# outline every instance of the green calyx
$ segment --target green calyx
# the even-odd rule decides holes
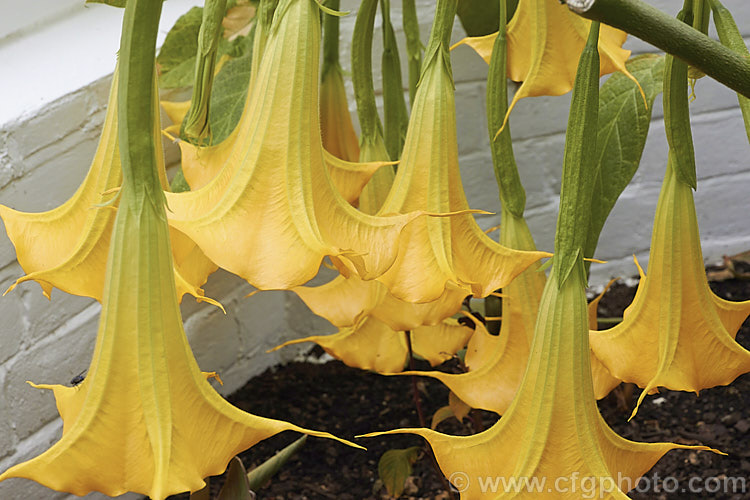
[[[392,160],[397,160],[400,156],[403,146],[408,126],[409,115],[406,106],[403,90],[401,67],[397,41],[390,19],[390,0],[381,0],[381,9],[383,20],[383,49],[382,60],[384,123],[384,136],[387,149]]]
[[[223,30],[222,21],[226,10],[227,0],[206,0],[203,12],[203,18],[198,39],[198,48],[192,98],[190,107],[181,127],[181,136],[193,144],[200,145],[210,142],[211,134],[209,118],[209,108],[214,77],[219,40]]]
[[[356,19],[352,44],[352,78],[359,122],[361,131],[360,140],[360,145],[367,143],[382,142],[383,128],[378,114],[375,96],[372,69],[372,49],[374,20],[377,10],[378,0],[362,0]]]
[[[599,23],[593,21],[586,45],[580,58],[574,86],[567,129],[563,164],[559,211],[555,241],[555,255],[553,259],[553,273],[557,279],[557,285],[560,289],[575,268],[585,272],[582,264],[583,250],[586,244],[591,216],[591,202],[596,175],[596,142],[598,126],[599,86],[599,73],[600,69],[598,47]]]
[[[162,0],[129,0],[125,10],[119,56],[118,107],[118,133],[123,179],[121,206],[126,206],[132,200],[141,200],[146,197],[156,206],[163,206],[165,202],[157,168],[157,153],[153,132],[157,114],[154,108],[155,76],[155,45],[162,5]]]
[[[522,217],[524,212],[526,200],[525,191],[521,183],[513,152],[509,123],[494,140],[495,132],[501,128],[508,108],[508,98],[506,74],[507,54],[506,22],[502,22],[506,16],[507,0],[499,0],[500,8],[500,29],[493,48],[493,53],[489,67],[487,89],[487,108],[488,128],[491,141],[491,148],[494,168],[499,190],[500,200],[504,209],[517,217]]]

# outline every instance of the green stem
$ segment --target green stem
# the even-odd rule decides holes
[[[182,126],[181,135],[191,143],[201,145],[210,137],[209,109],[219,41],[222,30],[222,20],[225,15],[227,0],[206,0],[203,11],[203,17],[198,39],[198,47],[191,105]]]
[[[325,14],[323,14],[323,60],[322,64],[321,77],[324,76],[329,68],[339,66],[339,17]],[[325,5],[333,10],[338,11],[340,4],[340,0],[326,0]]]
[[[406,48],[408,61],[409,75],[409,93],[411,105],[413,105],[417,86],[421,71],[423,46],[421,42],[419,25],[416,7],[415,0],[403,0],[402,5],[402,17],[403,27],[406,38]]]
[[[506,22],[500,22],[500,29],[493,48],[493,53],[489,68],[487,88],[487,115],[493,162],[495,173],[499,189],[500,200],[504,208],[517,217],[523,217],[526,201],[524,188],[521,183],[513,152],[509,123],[503,130],[497,138],[493,140],[495,134],[502,126],[508,107],[508,97],[506,72],[507,58]],[[501,21],[506,18],[507,0],[498,0],[500,5],[499,14]]]
[[[382,126],[377,109],[372,72],[372,50],[374,23],[377,8],[378,0],[362,0],[356,19],[352,43],[352,79],[361,133],[360,143],[363,144],[367,141],[373,142],[376,136],[382,136]]]
[[[558,279],[557,285],[560,289],[576,266],[583,271],[585,267],[576,265],[582,263],[583,251],[586,244],[591,215],[591,202],[596,174],[596,141],[598,126],[599,84],[599,64],[598,45],[599,23],[593,22],[588,39],[580,58],[572,96],[567,130],[563,163],[559,213],[557,223],[555,242],[555,256],[553,260],[553,273]]]
[[[400,61],[397,42],[390,18],[390,0],[381,0],[381,9],[383,20],[383,44],[382,65],[383,87],[384,126],[384,134],[386,147],[392,160],[399,159],[404,142],[409,119],[404,96]]]
[[[126,5],[119,55],[118,106],[118,134],[121,162],[123,173],[123,192],[128,192],[137,199],[148,197],[155,203],[164,204],[164,195],[161,188],[157,166],[157,154],[153,134],[156,113],[153,107],[153,98],[155,75],[155,46],[162,6],[162,0],[129,0]],[[129,198],[123,195],[121,203]]]
[[[566,0],[570,9],[586,18],[602,22],[625,31],[679,58],[744,96],[750,97],[750,61],[689,26],[640,0]]]
[[[458,4],[458,0],[437,0],[435,15],[426,51],[427,57],[430,57],[433,51],[439,47],[445,50],[449,49],[452,30]]]
[[[710,9],[707,0],[693,0],[692,10],[694,16],[692,26],[705,35],[708,33],[708,27],[710,16]]]

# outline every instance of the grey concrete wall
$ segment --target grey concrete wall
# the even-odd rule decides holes
[[[0,470],[40,453],[60,437],[61,427],[51,392],[33,390],[24,382],[65,383],[89,364],[100,308],[94,301],[54,291],[51,303],[42,297],[37,284],[27,282],[0,300]],[[61,96],[42,95],[39,106],[28,107],[9,118],[0,99],[0,203],[23,211],[43,211],[57,206],[72,194],[86,173],[95,149],[106,105],[112,60],[87,62],[100,65],[96,78]],[[226,383],[225,394],[239,387],[250,377],[297,354],[295,348],[268,355],[264,351],[287,339],[333,330],[324,320],[314,318],[291,292],[268,292],[245,298],[251,287],[221,270],[209,279],[205,293],[223,303],[228,315],[186,296],[182,309],[186,330],[202,369],[219,371]],[[706,77],[696,84],[697,100],[691,104],[700,183],[695,197],[706,260],[715,261],[723,254],[750,249],[750,229],[745,221],[750,189],[750,153],[735,95]],[[539,247],[551,251],[559,194],[559,183],[569,96],[522,99],[511,116],[517,160],[528,195],[528,219]],[[661,107],[657,99],[650,134],[640,170],[616,206],[602,236],[598,256],[610,263],[593,267],[592,283],[604,282],[611,275],[628,276],[637,273],[630,256],[634,253],[646,264],[652,221],[667,154]],[[491,164],[484,112],[486,64],[465,46],[453,52],[462,176],[472,208],[499,212],[499,203]],[[0,483],[0,499],[69,498],[69,494],[56,494],[29,481],[15,479]],[[4,230],[0,230],[0,289],[4,290],[23,273]],[[726,0],[746,36],[750,36],[750,4],[742,0]],[[348,69],[350,39],[354,17],[342,18],[342,64]],[[422,38],[427,41],[434,1],[418,0],[422,24]],[[29,56],[8,50],[9,41],[0,38],[0,62]],[[37,36],[47,27],[32,27],[14,35],[13,43]],[[679,2],[662,0],[652,3],[675,14]],[[648,45],[632,39],[626,45],[636,52],[650,51]],[[481,216],[482,227],[498,224],[498,216]],[[168,163],[179,161],[176,149],[167,144]],[[358,0],[342,0],[342,9],[356,11]],[[400,27],[398,5],[394,5],[393,25]],[[380,29],[376,27],[375,46],[380,46]],[[463,35],[457,22],[455,40]]]

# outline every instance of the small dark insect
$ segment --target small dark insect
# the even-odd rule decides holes
[[[85,374],[87,370],[83,370],[83,371],[71,379],[70,382],[71,386],[75,387],[76,386],[83,382],[85,378]]]

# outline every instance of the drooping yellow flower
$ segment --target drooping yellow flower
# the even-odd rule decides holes
[[[359,145],[348,107],[341,68],[338,64],[328,64],[324,70],[320,87],[320,121],[322,140],[324,148],[335,157],[352,162],[358,162],[360,153]]]
[[[626,382],[632,382],[645,389],[638,400],[639,406],[646,394],[659,387],[671,389],[698,392],[702,389],[731,383],[737,376],[750,371],[750,353],[734,340],[737,331],[750,312],[750,301],[730,302],[717,297],[709,288],[704,267],[692,189],[676,178],[671,152],[656,212],[647,275],[638,265],[641,278],[634,301],[625,311],[622,322],[610,329],[591,333],[592,348],[614,376]]]
[[[481,229],[469,213],[446,218],[422,218],[409,225],[400,239],[398,256],[393,266],[378,280],[386,284],[393,295],[408,302],[429,302],[443,295],[448,283],[464,288],[478,297],[483,297],[507,284],[528,266],[549,254],[542,252],[524,252],[507,248],[490,239]],[[437,213],[457,212],[469,209],[460,178],[457,144],[454,89],[447,49],[439,45],[425,60],[420,85],[416,94],[400,164],[391,190],[378,214],[402,213],[419,210]]]
[[[572,91],[579,58],[585,45],[591,22],[571,12],[557,0],[524,0],[519,2],[517,10],[507,27],[508,47],[508,75],[513,81],[523,82],[516,92],[508,109],[505,119],[520,98],[545,95],[556,96]],[[600,76],[617,71],[630,75],[624,65],[631,52],[621,48],[627,37],[627,33],[602,24],[599,38]],[[458,43],[469,45],[489,64],[497,33],[485,36],[466,38]]]
[[[273,349],[306,342],[315,342],[331,355],[352,367],[384,373],[396,373],[402,371],[408,359],[408,346],[404,331],[395,331],[383,322],[370,316],[360,319],[356,325],[339,329],[337,333],[329,335],[312,336],[287,342]],[[448,319],[437,325],[417,327],[411,331],[412,352],[428,360],[433,367],[450,359],[454,354],[465,346],[473,331],[452,319]]]
[[[669,450],[688,446],[666,443],[634,443],[615,434],[601,417],[595,404],[589,359],[588,328],[584,282],[583,262],[579,259],[574,270],[559,288],[554,270],[544,289],[529,364],[515,399],[501,419],[488,430],[471,436],[450,436],[427,429],[403,429],[369,434],[368,436],[396,433],[419,434],[429,441],[442,471],[449,478],[461,481],[461,500],[554,498],[558,500],[579,500],[584,484],[591,498],[626,500],[624,492],[636,485],[638,478]],[[496,490],[486,487],[488,479],[499,481],[546,481],[542,489],[505,487],[501,482]]]
[[[344,270],[343,260],[365,279],[371,279],[383,273],[395,259],[396,241],[403,227],[419,214],[376,217],[363,214],[347,204],[335,190],[325,166],[325,156],[321,141],[318,111],[319,10],[314,0],[284,0],[279,5],[253,90],[249,95],[234,141],[229,139],[216,147],[194,151],[197,163],[224,160],[217,175],[202,188],[191,192],[167,195],[170,223],[195,241],[211,260],[261,289],[284,289],[303,284],[315,275],[324,256],[328,255]],[[183,159],[184,176],[190,181],[189,169]]]
[[[48,299],[54,287],[75,295],[86,296],[101,301],[104,287],[106,262],[117,203],[117,190],[122,182],[122,177],[117,136],[116,90],[117,70],[113,79],[105,120],[98,147],[86,177],[72,197],[55,209],[40,213],[24,213],[0,205],[0,216],[3,220],[9,237],[15,246],[19,263],[27,274],[16,281],[8,290],[25,281],[36,280],[41,286],[44,294]],[[205,297],[201,288],[209,275],[217,269],[188,238],[174,230],[175,276],[180,299],[186,292],[216,305],[219,303]],[[166,185],[165,171],[161,160],[162,183]],[[161,153],[161,141],[157,141],[157,146]],[[154,130],[157,139],[160,134]]]
[[[41,385],[37,387],[53,390],[64,425],[62,438],[41,455],[11,468],[0,475],[0,480],[15,477],[29,478],[53,489],[81,495],[95,490],[114,497],[129,491],[145,494],[154,500],[162,500],[171,494],[202,489],[205,477],[222,473],[233,456],[267,437],[285,430],[338,439],[329,434],[300,428],[290,423],[254,416],[232,406],[211,387],[206,378],[213,375],[201,372],[192,353],[183,329],[173,276],[173,264],[163,196],[158,180],[149,167],[158,167],[156,157],[147,163],[142,133],[129,150],[139,149],[142,166],[129,161],[129,180],[122,188],[110,247],[100,323],[93,357],[85,380],[78,386]]]

